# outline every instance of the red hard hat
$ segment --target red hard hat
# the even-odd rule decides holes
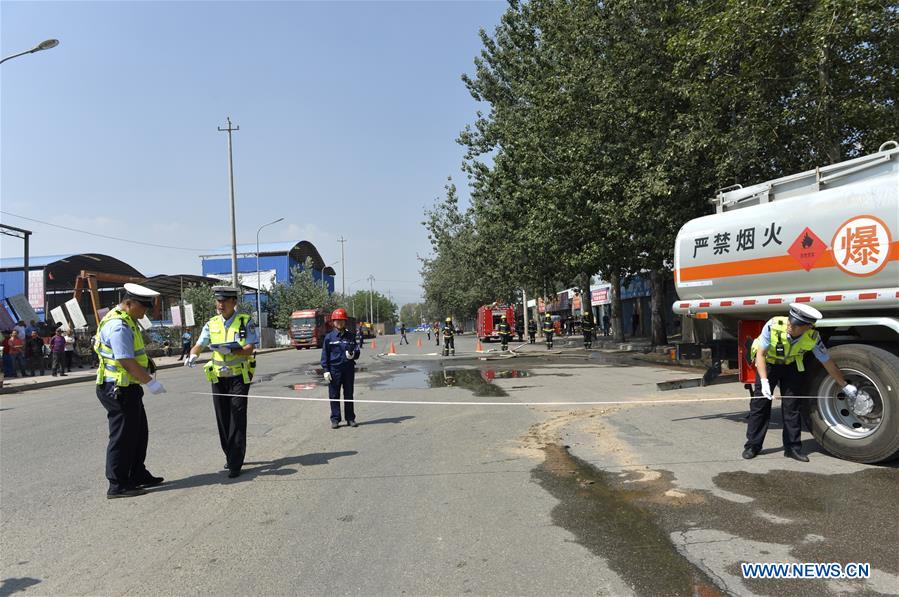
[[[334,310],[331,314],[331,320],[347,320],[347,314],[345,308],[339,308]]]

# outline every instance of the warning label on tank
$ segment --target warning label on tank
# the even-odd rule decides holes
[[[823,256],[828,246],[807,227],[799,234],[788,250],[788,254],[798,261],[806,271],[810,271],[819,258]]]
[[[866,276],[874,274],[881,270],[889,259],[889,252],[891,240],[890,233],[884,222],[874,216],[861,216],[850,219],[837,230],[833,240],[833,247],[835,260],[838,267],[847,273],[857,276]]]

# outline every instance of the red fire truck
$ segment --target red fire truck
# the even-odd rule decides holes
[[[494,303],[495,304],[481,306],[478,310],[476,331],[479,339],[482,341],[499,340],[500,338],[497,328],[501,320],[502,314],[506,316],[510,329],[514,334],[515,324],[515,312],[513,307],[506,305]]]
[[[324,337],[333,327],[330,317],[330,313],[320,309],[297,310],[291,314],[290,325],[291,344],[298,350],[304,348],[322,348]],[[354,318],[347,318],[347,329],[355,331],[356,325]]]

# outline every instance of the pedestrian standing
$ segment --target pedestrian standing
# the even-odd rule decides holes
[[[515,330],[518,338],[518,342],[523,342],[524,326],[524,320],[520,318],[516,318]]]
[[[19,333],[18,328],[15,328],[10,334],[7,343],[5,353],[8,352],[12,361],[13,376],[17,375],[14,371],[18,370],[22,377],[26,377],[26,366],[24,354],[24,342]]]
[[[604,314],[602,319],[603,329],[604,336],[608,336],[610,333],[610,319],[608,314]]]
[[[436,344],[439,348],[440,345],[440,337],[439,322],[435,321],[433,325],[433,331],[436,343]]]
[[[400,322],[400,331],[401,335],[400,344],[402,345],[404,341],[408,346],[409,342],[407,338],[406,335],[407,330],[405,324],[402,322]]]
[[[146,493],[145,488],[163,483],[163,478],[154,476],[147,470],[145,463],[148,441],[148,423],[142,399],[144,394],[142,383],[152,394],[160,394],[166,391],[163,385],[150,374],[151,361],[146,353],[144,339],[136,322],[145,316],[159,294],[151,289],[135,284],[124,284],[125,294],[121,303],[105,315],[99,324],[94,347],[99,359],[96,384],[97,397],[107,412],[109,435],[106,457],[106,476],[109,483],[107,499],[132,497]]]
[[[40,375],[45,375],[45,369],[43,357],[44,355],[44,341],[39,335],[37,330],[32,330],[30,336],[25,339],[24,352],[26,362],[31,372],[30,375],[35,376],[37,370],[40,370]]]
[[[640,329],[640,318],[639,314],[636,309],[636,305],[634,305],[634,309],[631,320],[632,326],[632,336],[637,336]]]
[[[497,330],[501,340],[501,350],[505,352],[508,348],[509,340],[511,336],[511,331],[507,320],[507,316],[503,314],[497,328]]]
[[[57,376],[58,372],[62,376],[66,376],[65,367],[65,348],[66,344],[62,328],[57,328],[54,335],[50,340],[50,347],[52,362],[51,367],[53,376]]]
[[[229,478],[235,478],[240,475],[246,454],[247,397],[255,370],[254,352],[259,340],[257,330],[250,316],[236,312],[239,290],[230,286],[214,286],[212,290],[214,295],[217,314],[204,325],[196,345],[192,348],[185,365],[191,368],[206,345],[212,349],[212,358],[204,367],[206,378],[212,385],[213,402],[221,448],[225,455]]]
[[[427,338],[429,342],[431,338],[431,327],[430,325],[426,325],[426,328]]]
[[[552,319],[551,315],[547,313],[544,318],[543,323],[543,327],[542,329],[545,339],[547,350],[553,349],[553,340],[554,328]]]
[[[532,319],[528,321],[528,326],[529,344],[535,344],[536,335],[537,331],[537,323]]]
[[[17,336],[20,340],[24,342],[29,336],[29,334],[26,334],[26,328],[25,324],[23,320],[18,320],[13,329],[17,332]]]
[[[2,333],[2,341],[0,345],[2,345],[3,353],[2,361],[3,365],[3,371],[4,377],[14,377],[15,373],[13,369],[13,362],[11,357],[8,343],[11,334],[11,330],[4,330]]]
[[[592,349],[594,330],[594,326],[592,313],[586,311],[583,316],[581,327],[584,339],[584,346],[586,350]]]
[[[191,347],[191,343],[192,335],[189,330],[185,330],[181,336],[181,353],[178,359],[180,362],[185,356],[189,356]]]
[[[324,379],[328,384],[328,395],[330,402],[330,420],[332,429],[337,429],[341,420],[340,397],[342,387],[344,406],[344,417],[349,427],[357,427],[353,401],[355,364],[360,355],[360,348],[353,333],[346,329],[347,315],[345,309],[339,308],[332,311],[331,318],[334,328],[324,338],[320,362],[323,370]]]
[[[70,373],[75,354],[75,339],[71,331],[67,329],[64,333],[63,336],[65,343],[64,354],[65,352],[65,368],[67,373]]]
[[[817,309],[801,303],[791,303],[788,317],[774,317],[767,322],[758,338],[753,341],[749,355],[756,368],[756,378],[746,434],[747,440],[741,457],[752,460],[761,450],[770,419],[773,400],[773,390],[780,386],[783,433],[784,456],[803,462],[809,462],[808,458],[801,450],[801,398],[794,398],[803,394],[807,376],[803,361],[805,353],[811,352],[840,387],[847,400],[845,407],[863,416],[870,413],[875,404],[870,396],[848,383],[840,370],[830,357],[818,332],[814,328],[823,315]]]
[[[443,331],[444,346],[443,353],[444,356],[455,356],[454,338],[455,332],[451,316],[447,317],[445,323]]]
[[[32,331],[39,331],[37,324],[34,320],[30,320],[28,324],[25,328],[24,334],[23,338],[30,338]]]

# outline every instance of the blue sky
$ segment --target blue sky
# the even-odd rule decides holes
[[[203,249],[199,251],[156,249],[69,232],[3,214],[2,222],[33,230],[32,255],[98,251],[123,258],[145,274],[199,272],[202,250],[229,244],[227,135],[216,130],[229,115],[241,130],[233,135],[239,242],[254,242],[258,226],[282,216],[286,220],[262,232],[263,241],[311,240],[329,264],[341,259],[337,237],[346,236],[347,285],[373,273],[377,287],[401,304],[420,298],[418,256],[429,251],[421,210],[441,195],[448,174],[464,189],[460,167],[463,151],[454,141],[462,127],[473,121],[478,107],[459,80],[480,50],[479,28],[492,31],[506,6],[504,2],[101,2],[1,2],[0,47],[3,57],[27,49],[46,38],[59,38],[58,48],[14,59],[0,66],[0,194],[3,211],[75,227],[155,243]],[[21,241],[2,236],[2,256],[21,255]]]

